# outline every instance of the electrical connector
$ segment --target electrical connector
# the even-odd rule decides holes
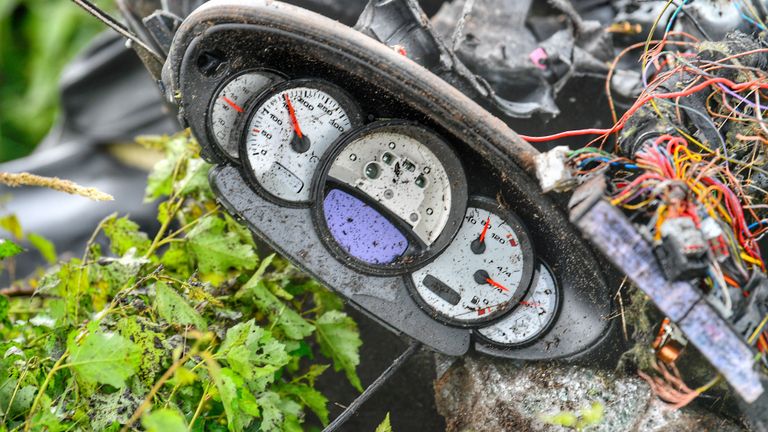
[[[654,250],[664,272],[668,279],[673,281],[684,280],[689,280],[705,276],[708,268],[708,245],[702,233],[696,226],[693,220],[687,217],[671,218],[662,223],[660,229],[662,241]]]
[[[700,229],[705,239],[708,243],[714,258],[721,262],[728,258],[731,255],[725,239],[723,230],[718,222],[713,217],[705,217],[700,224]]]
[[[566,146],[559,146],[547,152],[541,153],[534,158],[536,169],[536,174],[543,192],[547,193],[553,190],[558,192],[562,192],[570,189],[578,183],[576,179],[571,175],[570,169],[566,166],[567,158],[570,149]]]

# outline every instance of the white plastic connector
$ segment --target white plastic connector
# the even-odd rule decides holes
[[[571,150],[566,146],[559,146],[547,152],[541,153],[534,158],[536,169],[536,174],[543,192],[547,193],[553,190],[559,192],[567,190],[575,184],[575,179],[573,178],[569,169],[566,165],[568,152]]]

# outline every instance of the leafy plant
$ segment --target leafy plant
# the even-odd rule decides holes
[[[82,257],[71,258],[22,283],[36,291],[33,297],[0,298],[1,343],[0,348],[0,420],[7,430],[124,430],[141,426],[149,431],[224,430],[299,431],[310,412],[323,424],[328,424],[327,398],[315,388],[316,379],[330,367],[343,372],[354,387],[361,389],[356,370],[361,342],[355,322],[342,311],[342,301],[276,255],[259,258],[250,232],[222,211],[213,199],[206,179],[209,166],[199,159],[197,144],[185,133],[172,137],[140,139],[143,144],[164,150],[167,156],[150,174],[146,199],[160,198],[157,235],[150,237],[127,217],[109,216],[98,225]],[[18,252],[7,239],[0,246],[8,257]]]

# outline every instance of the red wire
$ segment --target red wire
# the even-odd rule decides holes
[[[725,78],[719,77],[713,77],[683,91],[669,93],[651,94],[646,95],[638,99],[633,105],[611,129],[584,129],[567,131],[552,135],[533,137],[535,136],[520,135],[520,137],[529,142],[544,142],[556,140],[569,137],[585,135],[606,135],[617,132],[623,128],[628,118],[632,116],[639,108],[652,99],[671,99],[688,96],[697,92],[713,84],[718,83],[729,86],[732,90],[739,91],[752,87],[757,88],[768,88],[768,83],[760,83],[756,80],[738,84]]]

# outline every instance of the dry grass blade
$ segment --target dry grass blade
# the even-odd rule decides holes
[[[114,200],[113,196],[94,188],[81,186],[71,181],[60,179],[56,177],[48,177],[40,176],[28,173],[12,173],[0,172],[0,183],[11,187],[28,186],[32,186],[43,187],[71,194],[78,195],[97,201],[110,201]]]

